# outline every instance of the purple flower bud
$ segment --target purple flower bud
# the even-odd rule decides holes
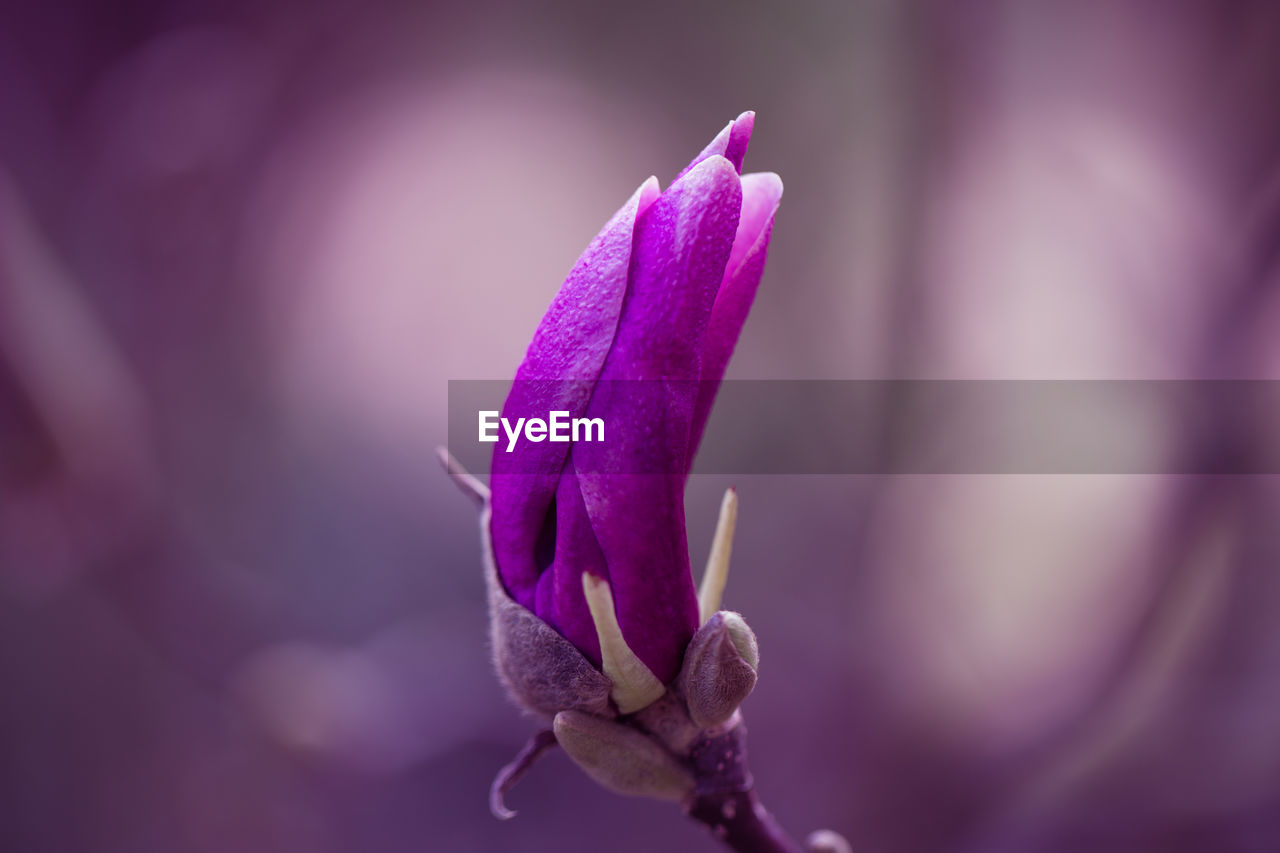
[[[699,624],[698,603],[691,576],[683,507],[683,488],[718,387],[760,281],[782,185],[775,173],[739,175],[755,116],[750,111],[729,124],[663,193],[654,177],[645,182],[600,232],[570,273],[538,327],[501,415],[511,420],[565,410],[572,417],[602,418],[610,430],[609,459],[636,474],[602,470],[600,444],[527,441],[496,450],[492,470],[492,542],[499,578],[513,599],[557,630],[599,667],[602,663],[600,642],[584,592],[583,572],[607,581],[624,642],[664,685],[680,670],[682,655]],[[671,383],[614,383],[610,380],[663,380],[694,380]]]

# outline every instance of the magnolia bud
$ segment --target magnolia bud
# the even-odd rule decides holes
[[[697,632],[687,648],[678,683],[684,695],[692,721],[701,728],[710,728],[728,721],[755,686],[759,659],[756,637],[739,614],[722,610],[711,617]]]

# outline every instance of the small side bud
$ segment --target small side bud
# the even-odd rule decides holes
[[[721,610],[711,617],[695,634],[687,649],[678,682],[685,698],[691,720],[701,728],[710,728],[727,722],[756,685],[759,658],[758,645],[754,634],[739,614]]]
[[[692,773],[656,742],[639,731],[616,722],[576,711],[567,711],[557,714],[554,720],[554,731],[557,741],[569,756],[597,783],[610,790],[623,795],[642,796],[671,801],[681,801],[694,791],[695,783]]]

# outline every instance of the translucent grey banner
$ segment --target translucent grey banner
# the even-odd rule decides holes
[[[691,471],[702,474],[1280,474],[1280,382],[1263,380],[1121,381],[754,380],[722,382]],[[576,469],[594,473],[677,473],[683,462],[669,450],[685,442],[695,400],[714,389],[700,382],[528,382],[457,380],[449,382],[449,449],[471,472],[490,473],[496,451],[512,473],[533,473],[557,449],[573,448]],[[519,410],[501,411],[512,390]],[[536,445],[548,452],[520,452]]]

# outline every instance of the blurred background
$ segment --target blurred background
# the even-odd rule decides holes
[[[1276,378],[1280,367],[1280,5],[1257,2],[949,2],[435,3],[424,0],[8,2],[0,14],[0,849],[7,851],[715,851],[711,838],[668,805],[607,795],[555,753],[507,798],[520,817],[502,824],[487,813],[488,782],[535,728],[504,698],[487,661],[484,596],[473,510],[437,469],[431,450],[445,440],[447,379],[509,378],[557,285],[603,222],[651,172],[666,182],[741,109],[759,111],[747,169],[779,171],[787,185],[765,281],[728,375],[739,378],[1141,379]],[[693,478],[688,493],[692,562],[705,560],[721,490],[736,482],[743,512],[726,606],[746,614],[764,650],[760,686],[745,706],[758,791],[797,836],[828,825],[863,851],[1277,851],[1280,843],[1280,485],[1274,477],[997,476]],[[1150,440],[1185,454],[1248,452],[1227,412],[1151,424]]]

